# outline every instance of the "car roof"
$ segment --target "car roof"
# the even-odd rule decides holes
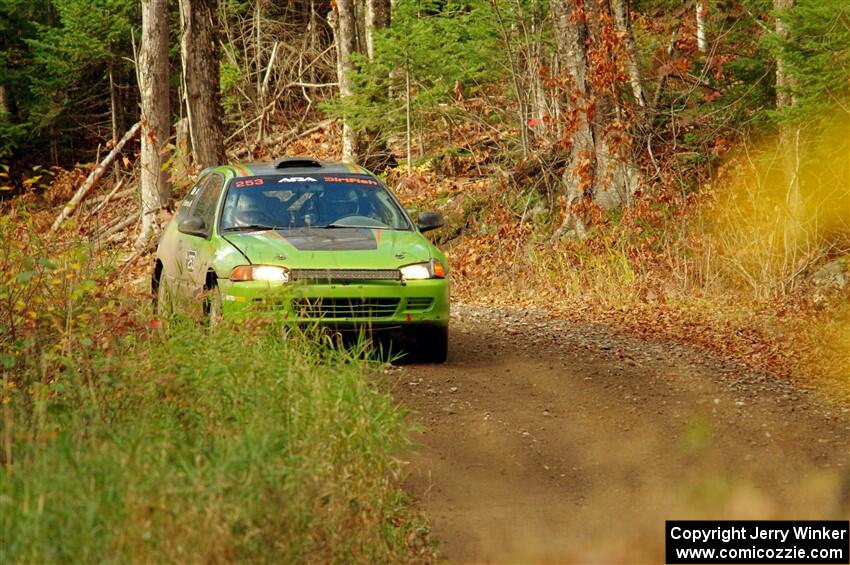
[[[339,162],[328,162],[307,158],[285,157],[271,162],[263,162],[235,164],[224,166],[233,171],[237,177],[287,174],[291,175],[328,174],[357,174],[374,176],[371,172],[364,168],[354,164]]]

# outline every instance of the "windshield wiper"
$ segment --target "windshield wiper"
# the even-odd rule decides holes
[[[248,225],[232,226],[223,229],[226,231],[248,231],[269,230],[286,229],[286,226],[274,226],[259,224],[252,224]]]
[[[326,225],[316,226],[310,226],[317,229],[339,229],[343,228],[366,229],[396,229],[389,226],[381,225],[370,225],[372,226],[345,224],[331,223]]]

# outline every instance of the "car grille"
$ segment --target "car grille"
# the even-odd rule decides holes
[[[290,275],[291,280],[322,280],[326,281],[335,280],[401,280],[401,272],[397,269],[293,269]]]
[[[427,297],[415,297],[407,299],[407,311],[414,311],[427,310],[432,306],[433,302],[433,298]]]
[[[396,298],[303,298],[292,301],[292,306],[297,316],[308,319],[317,318],[384,318],[393,316],[397,310],[400,300]]]

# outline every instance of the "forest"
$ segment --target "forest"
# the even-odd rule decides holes
[[[0,561],[187,561],[432,562],[436,560],[589,560],[588,553],[465,553],[449,539],[404,476],[421,406],[397,390],[430,371],[375,359],[368,342],[345,348],[322,336],[276,331],[263,319],[224,323],[226,331],[212,331],[190,318],[163,319],[152,306],[151,277],[157,240],[202,171],[216,165],[275,161],[284,155],[356,163],[378,175],[411,213],[439,210],[447,223],[431,237],[450,260],[452,295],[463,329],[448,360],[465,358],[483,321],[533,313],[625,343],[664,343],[817,396],[846,419],[850,374],[850,7],[846,0],[0,0],[0,484]],[[659,560],[657,544],[637,537],[638,553],[600,550],[604,560]],[[511,330],[543,348],[546,338],[521,323]],[[440,419],[456,413],[452,404],[432,407]],[[788,518],[767,512],[753,518]]]

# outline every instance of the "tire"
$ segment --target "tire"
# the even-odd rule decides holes
[[[174,312],[173,298],[161,277],[157,282],[157,291],[155,301],[155,311],[157,318],[164,319],[169,318]]]
[[[206,290],[203,303],[203,312],[205,321],[210,328],[216,327],[222,318],[222,310],[223,306],[221,294],[217,284],[213,283],[211,287]]]
[[[419,356],[423,361],[431,363],[441,364],[446,362],[448,354],[448,344],[449,330],[447,325],[425,326],[418,331],[418,342]]]

